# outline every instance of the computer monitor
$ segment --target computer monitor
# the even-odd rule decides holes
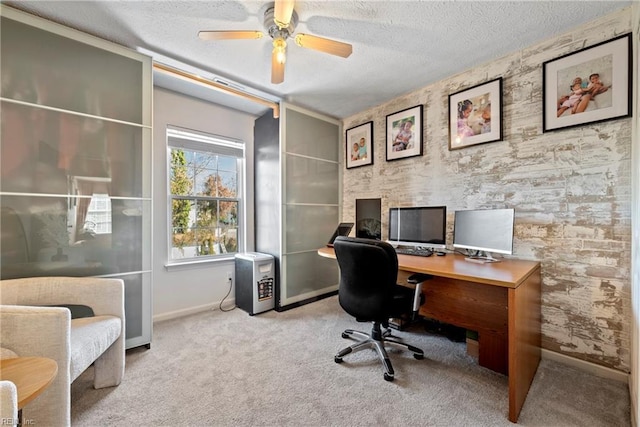
[[[412,246],[439,249],[444,249],[446,241],[446,206],[437,206],[433,207],[411,207],[389,208],[389,242],[394,245],[401,246]]]
[[[513,254],[514,209],[480,209],[478,210],[470,210],[454,211],[454,233],[453,244],[454,248],[467,249],[468,260],[476,260],[482,262],[493,262],[497,261],[490,253]]]
[[[381,198],[375,199],[356,199],[356,214],[355,231],[356,237],[380,240],[382,239],[381,230]]]

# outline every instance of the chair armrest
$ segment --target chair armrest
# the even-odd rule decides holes
[[[34,277],[0,281],[0,304],[26,305],[84,304],[91,307],[96,315],[112,315],[124,319],[124,283],[121,279],[84,277]]]
[[[18,421],[18,411],[17,407],[18,405],[17,390],[15,384],[9,381],[0,381],[0,421],[3,425],[16,426]]]
[[[432,276],[427,274],[419,273],[415,273],[408,277],[407,280],[408,283],[415,284],[415,289],[413,306],[412,311],[412,319],[415,320],[418,318],[420,306],[422,305],[424,300],[422,292],[423,283],[428,280],[432,278]]]
[[[11,305],[0,305],[0,339],[2,346],[13,350],[20,356],[34,356],[45,357],[55,360],[58,366],[57,375],[49,386],[39,397],[24,408],[24,419],[33,419],[35,425],[70,425],[70,339],[71,317],[69,309],[58,307],[42,307]]]
[[[70,337],[71,319],[69,310],[64,308],[4,305],[0,307],[0,339],[2,346],[11,350],[21,356],[32,356],[47,357],[55,360],[58,364],[59,373],[68,372],[70,344]]]

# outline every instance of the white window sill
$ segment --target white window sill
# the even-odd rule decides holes
[[[165,264],[165,269],[168,271],[188,268],[201,267],[211,267],[217,264],[224,263],[235,262],[235,255],[228,255],[230,256],[225,256],[200,260],[177,261]]]

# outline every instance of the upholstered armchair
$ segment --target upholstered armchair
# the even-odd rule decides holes
[[[93,363],[94,367],[94,388],[101,388],[119,385],[123,377],[125,364],[125,338],[124,281],[117,279],[82,277],[36,277],[0,281],[0,347],[13,351],[19,356],[39,356],[54,359],[58,365],[58,374],[50,386],[38,397],[23,409],[23,418],[38,425],[52,425],[57,426],[70,425],[70,384]],[[71,311],[63,306],[78,305],[90,307],[91,316],[72,319]]]
[[[15,384],[9,381],[0,381],[0,421],[3,426],[10,426],[12,427],[17,425],[18,415],[17,404],[18,406],[17,390]]]

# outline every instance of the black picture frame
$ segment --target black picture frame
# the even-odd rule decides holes
[[[418,105],[387,115],[386,118],[386,160],[390,161],[423,155],[423,105]]]
[[[346,168],[349,169],[373,164],[374,160],[373,145],[373,121],[370,121],[346,130],[346,155],[345,160]]]
[[[501,141],[503,137],[503,95],[503,81],[500,77],[449,95],[449,139],[448,146],[449,150],[460,149],[479,144]]]
[[[547,132],[632,116],[632,47],[631,32],[583,49],[573,52],[543,63],[543,132]],[[598,82],[591,81],[596,74]]]

